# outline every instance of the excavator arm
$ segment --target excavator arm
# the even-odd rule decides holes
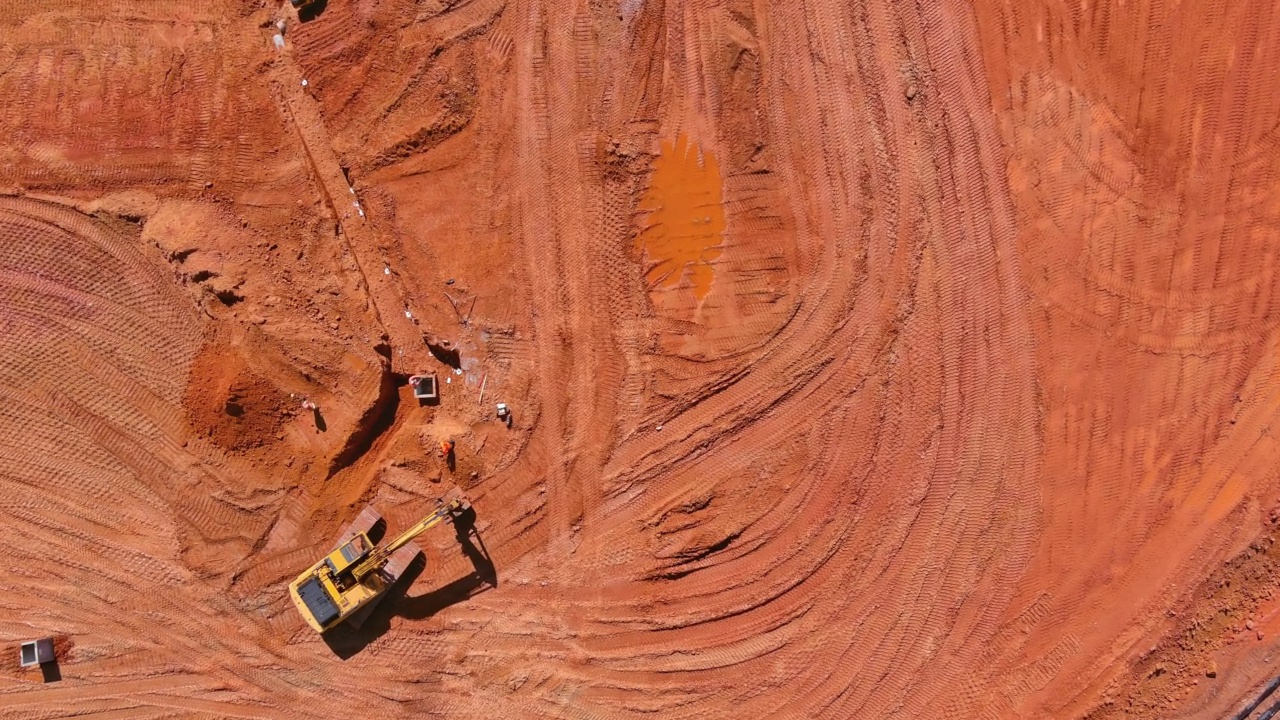
[[[352,571],[354,577],[358,582],[382,568],[393,554],[413,540],[419,535],[446,520],[452,520],[454,513],[465,509],[466,503],[460,496],[441,503],[435,511],[405,531],[391,542],[377,548],[358,564]]]

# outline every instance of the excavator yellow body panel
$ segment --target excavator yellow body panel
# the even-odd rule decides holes
[[[388,586],[381,574],[375,572],[358,582],[331,573],[327,565],[328,557],[297,577],[289,587],[291,599],[309,626],[317,632],[322,633],[339,624],[382,594]]]

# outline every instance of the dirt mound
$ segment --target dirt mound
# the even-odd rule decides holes
[[[282,430],[286,420],[301,409],[302,399],[292,398],[270,382],[249,370],[244,360],[236,355],[228,356],[226,346],[211,343],[194,361],[183,405],[187,412],[187,421],[197,435],[204,437],[223,449],[239,451],[262,447],[284,439]]]

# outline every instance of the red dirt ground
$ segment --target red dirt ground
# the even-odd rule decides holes
[[[1221,718],[1233,714],[1280,672],[1280,551],[1274,543],[1280,498],[1279,174],[1280,20],[1272,3],[855,2],[780,0],[329,0],[306,14],[263,0],[22,0],[0,3],[0,494],[8,563],[0,626],[0,717],[285,718],[348,714],[411,717]],[[360,629],[313,635],[284,590],[370,502],[401,529],[457,484],[475,503],[474,533],[422,536],[427,558]],[[19,641],[57,636],[59,681],[16,667]],[[420,405],[406,380],[420,370],[438,374],[442,402]],[[435,451],[444,438],[457,441],[453,469]],[[271,44],[276,19],[288,21],[283,51]],[[514,410],[509,428],[494,416],[497,401]]]

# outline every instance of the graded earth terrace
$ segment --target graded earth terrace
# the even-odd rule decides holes
[[[0,4],[0,510],[7,554],[0,613],[0,717],[161,718],[476,718],[1258,719],[1280,711],[1280,548],[1280,85],[1280,9],[1272,2],[892,2],[884,0],[439,0],[9,0]]]

